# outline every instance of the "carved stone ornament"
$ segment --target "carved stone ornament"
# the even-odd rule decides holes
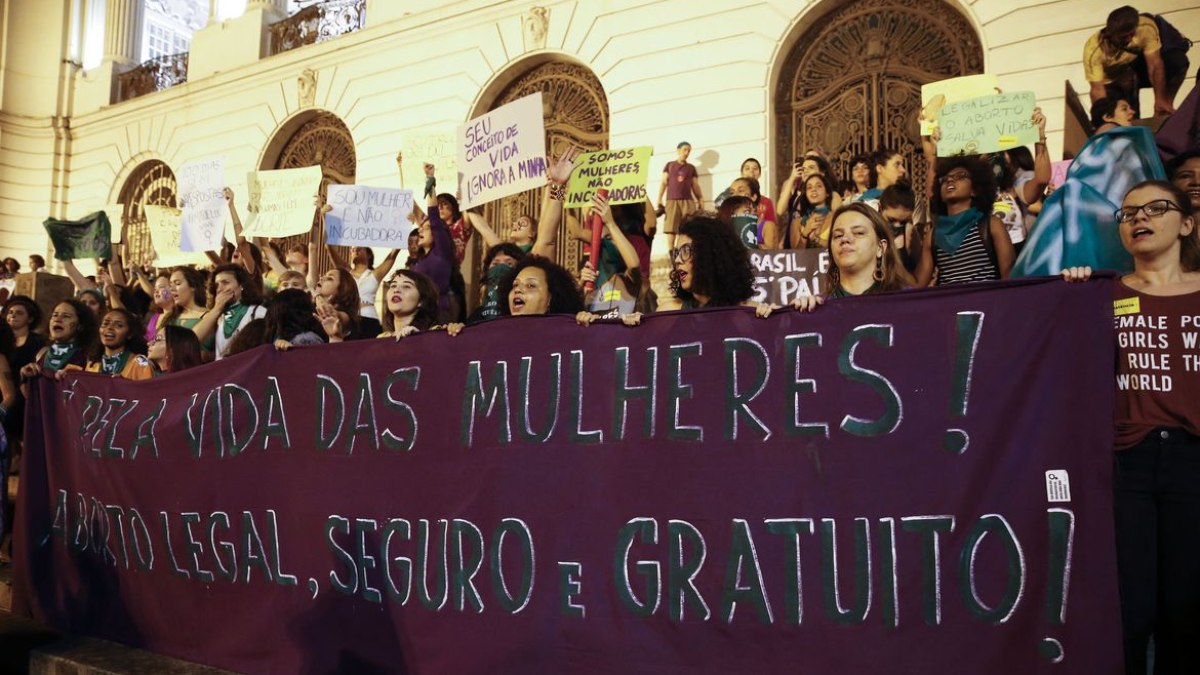
[[[300,108],[314,107],[315,103],[317,84],[317,72],[309,68],[305,68],[297,79],[298,95],[298,104]]]
[[[775,176],[787,176],[793,160],[812,148],[826,153],[841,179],[849,179],[851,158],[883,148],[893,149],[903,153],[915,193],[923,195],[926,176],[916,117],[920,107],[920,85],[948,78],[983,72],[983,53],[976,31],[963,15],[943,0],[858,0],[844,4],[812,22],[786,57],[775,97],[777,128]]]
[[[523,18],[523,24],[526,48],[528,51],[544,49],[546,45],[546,39],[548,31],[549,15],[549,8],[537,6],[531,9]]]

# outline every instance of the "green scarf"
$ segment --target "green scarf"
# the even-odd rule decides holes
[[[224,311],[223,316],[223,333],[226,340],[231,339],[237,330],[250,307],[239,302],[235,302]]]
[[[934,231],[934,243],[942,250],[951,255],[955,254],[972,228],[976,227],[985,215],[977,209],[972,207],[955,215],[942,215],[937,217],[937,222]]]
[[[130,354],[129,350],[125,350],[115,355],[101,355],[101,373],[115,376],[120,374],[125,366]]]
[[[51,343],[44,359],[44,368],[54,371],[58,371],[68,364],[77,350],[77,344],[73,341],[62,343],[57,342]]]

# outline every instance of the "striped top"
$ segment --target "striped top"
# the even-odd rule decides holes
[[[992,262],[985,247],[978,227],[972,227],[955,254],[950,254],[934,245],[934,262],[938,271],[937,285],[946,285],[982,281],[999,280],[1000,276],[996,267]],[[985,227],[991,219],[984,221]]]

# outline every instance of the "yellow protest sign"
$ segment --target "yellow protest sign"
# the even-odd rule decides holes
[[[247,188],[249,196],[248,215],[245,220],[244,235],[248,237],[282,237],[306,233],[311,230],[315,211],[314,199],[319,191],[322,175],[320,165],[302,168],[258,171],[249,172],[247,176]]]
[[[580,154],[576,161],[576,168],[569,179],[566,206],[572,208],[585,207],[589,205],[597,189],[607,189],[610,204],[621,204],[641,202],[647,197],[646,185],[649,175],[649,161],[654,149],[648,145],[629,149],[609,150]]]

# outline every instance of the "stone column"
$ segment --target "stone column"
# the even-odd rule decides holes
[[[137,63],[140,59],[143,7],[143,0],[108,0],[106,18],[104,52],[104,60],[120,64],[128,64]]]

